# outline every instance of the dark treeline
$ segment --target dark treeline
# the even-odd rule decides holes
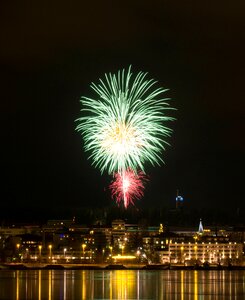
[[[200,218],[202,218],[204,226],[228,225],[233,226],[244,226],[245,212],[239,209],[233,209],[228,212],[222,209],[186,208],[176,209],[165,207],[148,207],[140,208],[135,206],[131,206],[127,209],[120,207],[113,203],[111,206],[105,207],[89,208],[91,207],[82,207],[74,209],[71,207],[62,209],[58,208],[57,210],[48,208],[46,209],[31,210],[31,212],[27,210],[25,214],[18,215],[9,213],[9,216],[0,216],[1,226],[6,226],[10,224],[21,223],[32,223],[45,224],[50,219],[71,219],[75,217],[76,222],[80,224],[95,225],[110,225],[113,220],[118,219],[123,219],[126,223],[133,224],[140,224],[146,226],[157,226],[161,223],[167,226],[198,226]]]

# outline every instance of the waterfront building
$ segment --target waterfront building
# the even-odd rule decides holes
[[[170,241],[169,246],[169,261],[170,263],[190,265],[197,264],[202,264],[206,263],[210,264],[223,265],[235,264],[236,265],[241,263],[243,255],[243,244],[234,242],[223,243],[213,242],[193,242],[195,243],[187,242],[182,242],[182,243]]]
[[[182,264],[201,264],[205,263],[212,264],[242,264],[243,256],[245,241],[245,232],[244,228],[220,227],[204,227],[201,219],[198,227],[167,227],[162,224],[158,226],[142,226],[138,224],[128,224],[123,220],[114,220],[111,226],[105,226],[100,224],[87,226],[88,225],[77,224],[71,220],[53,220],[42,226],[24,226],[4,227],[0,228],[0,260],[5,261],[23,261],[32,260],[46,262],[71,262],[75,263],[94,262],[113,262],[113,257],[118,260],[118,256],[136,257],[136,260],[140,262]]]
[[[192,228],[170,228],[172,229],[154,236],[150,236],[150,235],[143,237],[143,248],[150,262],[151,262],[153,257],[157,260],[159,260],[154,262],[177,264],[194,265],[196,264],[200,265],[205,263],[208,264],[225,265],[234,264],[238,265],[242,264],[244,251],[244,240],[241,239],[237,241],[232,238],[235,235],[224,229],[204,229],[201,219],[197,232]],[[241,238],[240,233],[238,238]],[[154,252],[158,255],[153,255]]]

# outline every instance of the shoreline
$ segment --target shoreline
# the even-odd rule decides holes
[[[245,266],[194,266],[172,265],[171,266],[164,264],[165,265],[157,264],[144,265],[136,264],[55,264],[33,263],[2,263],[0,266],[0,270],[208,270],[219,270],[217,271],[224,270],[245,270]]]

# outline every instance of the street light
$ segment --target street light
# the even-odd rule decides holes
[[[16,250],[17,254],[18,260],[20,258],[19,247],[20,249],[20,244],[18,244],[20,243],[16,244],[17,252]]]
[[[194,248],[195,252],[195,258],[197,262],[197,246],[195,244]]]
[[[104,261],[104,257],[105,249],[103,247],[102,252],[102,264]]]
[[[52,262],[52,245],[50,245],[48,246],[50,253],[50,259]]]
[[[86,244],[82,244],[83,255],[83,259],[84,259],[85,251]]]
[[[41,257],[42,245],[40,245],[38,246],[39,252],[39,257],[41,261]]]
[[[137,253],[138,262],[139,264],[140,260],[140,250],[137,250],[136,255]]]
[[[64,259],[66,259],[66,253],[67,249],[65,247],[64,249]]]
[[[180,261],[182,264],[183,260],[183,252],[184,248],[185,247],[181,246],[181,256],[180,260],[182,261]]]
[[[112,253],[113,247],[111,246],[109,246],[110,252],[110,259],[112,262]]]
[[[24,249],[26,250],[25,257],[26,255],[26,260],[29,261],[29,249],[28,248]]]

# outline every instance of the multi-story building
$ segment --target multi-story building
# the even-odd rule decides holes
[[[243,257],[245,241],[245,232],[244,227],[234,230],[230,227],[211,227],[203,228],[201,221],[198,228],[167,228],[160,224],[160,227],[149,227],[136,224],[127,224],[122,220],[116,220],[112,222],[112,226],[93,225],[89,226],[76,224],[73,220],[54,220],[47,223],[49,224],[42,226],[32,226],[4,228],[0,228],[0,260],[5,261],[17,261],[30,260],[54,262],[58,261],[75,262],[96,261],[98,262],[111,261],[112,256],[123,255],[136,255],[138,261],[153,263],[155,262],[177,264],[201,264],[205,263],[214,264],[239,264]]]
[[[192,264],[202,264],[206,263],[211,264],[240,264],[243,254],[243,246],[241,243],[223,242],[189,242],[174,242],[170,241],[169,246],[169,263]]]
[[[244,240],[241,239],[241,232],[237,241],[234,239],[235,233],[221,228],[213,230],[209,229],[204,229],[201,220],[197,232],[191,228],[189,229],[179,228],[172,231],[164,232],[155,236],[151,236],[149,235],[143,238],[143,249],[148,257],[148,261],[152,261],[152,257],[157,262],[164,263],[193,265],[196,264],[219,264],[223,265],[236,264],[241,264],[243,258],[244,244]],[[155,253],[158,255],[153,255]]]

